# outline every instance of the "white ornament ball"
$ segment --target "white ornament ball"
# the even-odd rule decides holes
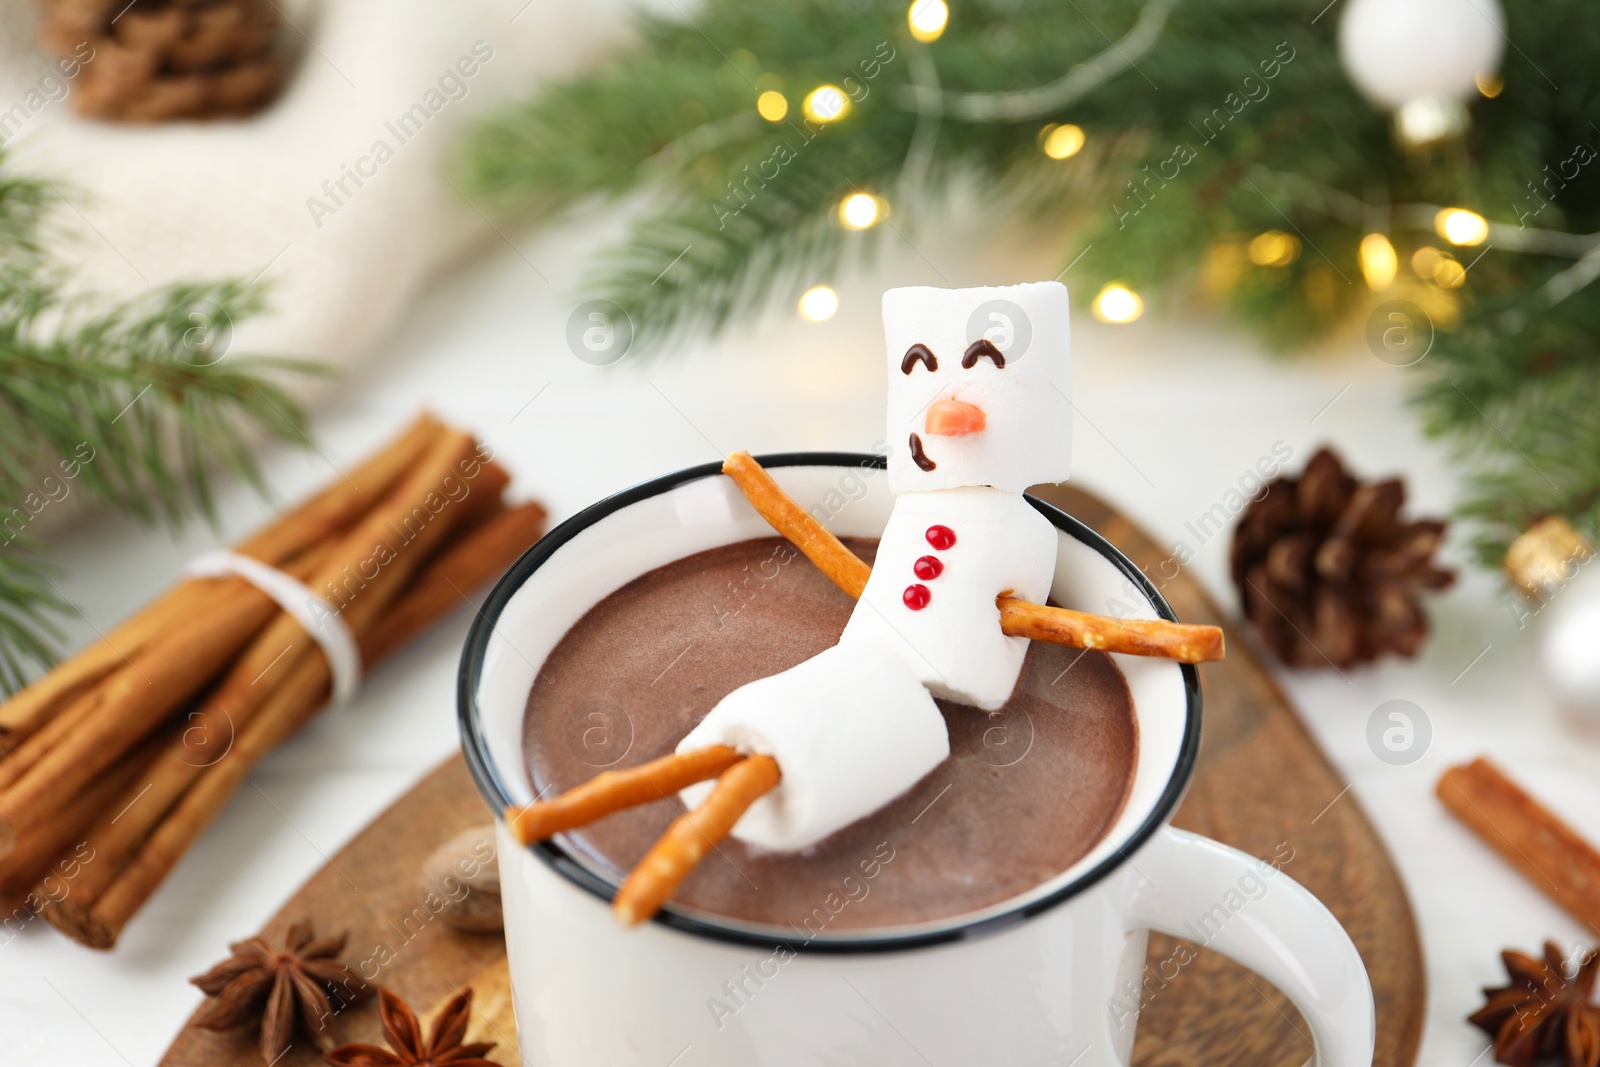
[[[1349,0],[1341,15],[1338,44],[1341,60],[1350,80],[1373,104],[1392,110],[1420,99],[1463,102],[1475,91],[1477,75],[1497,72],[1505,45],[1503,14],[1497,0]]]
[[[1553,595],[1550,603],[1541,614],[1537,653],[1548,692],[1560,709],[1568,715],[1590,725],[1600,725],[1600,656],[1595,653],[1600,647],[1600,562],[1592,560],[1581,568],[1577,575]]]

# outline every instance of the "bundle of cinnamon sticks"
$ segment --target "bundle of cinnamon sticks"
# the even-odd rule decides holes
[[[330,697],[333,668],[318,641],[271,597],[241,576],[188,578],[0,707],[0,929],[13,929],[39,915],[86,946],[108,948],[238,787],[254,763],[313,716]],[[363,668],[370,668],[445,614],[465,604],[467,591],[500,574],[542,534],[545,512],[536,504],[508,505],[502,498],[510,477],[473,438],[424,415],[379,453],[336,479],[327,489],[240,542],[232,551],[294,576],[322,600],[312,610],[334,613],[355,641]]]

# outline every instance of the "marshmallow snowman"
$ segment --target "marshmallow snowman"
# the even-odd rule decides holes
[[[889,457],[890,486],[897,498],[870,579],[841,640],[875,640],[890,647],[936,695],[993,711],[1006,703],[1020,674],[1029,641],[1002,634],[995,599],[1001,592],[1043,603],[1053,576],[1057,540],[1054,526],[1026,502],[1021,491],[1035,482],[1065,480],[1070,472],[1069,305],[1066,287],[1053,283],[954,290],[920,287],[889,290],[883,300],[889,381],[888,424],[891,437],[908,443]]]
[[[949,756],[947,732],[934,695],[993,711],[1007,702],[1019,679],[1029,641],[1002,633],[996,599],[1005,594],[1042,604],[1054,577],[1056,528],[1021,495],[1031,483],[1065,480],[1070,472],[1069,307],[1066,287],[1051,283],[953,290],[919,287],[888,290],[883,301],[889,377],[888,424],[891,438],[907,442],[888,456],[889,485],[896,498],[868,582],[836,646],[787,671],[749,684],[726,696],[678,746],[681,753],[716,743],[777,759],[782,777],[777,787],[752,805],[733,830],[734,836],[775,852],[803,849],[891,802]],[[703,782],[681,794],[692,807],[712,785]]]

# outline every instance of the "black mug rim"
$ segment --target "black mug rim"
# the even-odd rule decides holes
[[[1177,762],[1169,781],[1149,815],[1116,851],[1056,891],[1000,912],[931,929],[856,937],[791,937],[767,927],[728,925],[664,907],[651,921],[687,934],[742,946],[826,954],[882,953],[945,944],[994,933],[1019,924],[1069,901],[1107,877],[1171,820],[1192,776],[1199,748],[1202,712],[1198,673],[1192,664],[1180,664],[1186,699],[1186,720]],[[710,462],[636,484],[583,509],[547,533],[506,571],[476,614],[465,643],[458,675],[457,698],[463,755],[480,792],[498,819],[514,801],[491,756],[476,697],[491,635],[505,607],[533,573],[575,536],[607,517],[634,504],[721,472],[721,462]],[[1133,583],[1165,620],[1178,621],[1169,604],[1141,570],[1109,541],[1063,510],[1029,495],[1026,500],[1058,529],[1094,549]],[[616,888],[552,839],[527,846],[528,851],[573,885],[610,904]],[[826,451],[765,454],[754,458],[764,467],[817,466],[885,469],[883,455]]]

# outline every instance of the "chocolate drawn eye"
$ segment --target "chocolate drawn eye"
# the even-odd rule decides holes
[[[991,341],[986,338],[980,338],[972,343],[966,350],[963,356],[962,365],[963,369],[972,369],[980,358],[989,358],[997,368],[1005,368],[1005,357]]]
[[[903,373],[909,375],[916,363],[920,362],[931,372],[937,370],[938,366],[937,359],[930,349],[923,343],[914,343],[906,352],[902,360],[901,367]]]

